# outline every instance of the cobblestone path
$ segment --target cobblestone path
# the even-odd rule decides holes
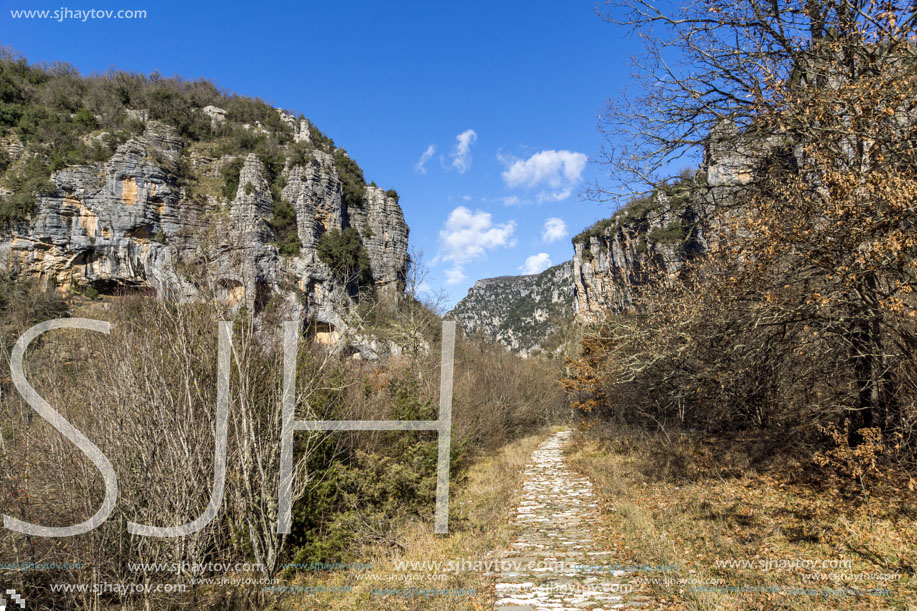
[[[499,567],[496,573],[496,608],[504,611],[580,609],[599,610],[643,605],[631,596],[624,571],[610,569],[616,564],[612,551],[597,551],[591,525],[599,519],[598,508],[591,482],[572,473],[566,466],[563,448],[573,433],[565,430],[551,436],[534,451],[525,472],[523,495],[515,517],[516,537],[510,549],[499,554]]]

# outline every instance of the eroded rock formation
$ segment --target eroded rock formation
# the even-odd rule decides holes
[[[51,174],[49,194],[38,196],[31,216],[7,226],[0,235],[0,266],[17,277],[41,279],[64,293],[89,288],[110,292],[144,288],[164,297],[181,300],[212,298],[258,310],[271,301],[282,303],[289,315],[335,327],[345,323],[340,316],[355,295],[317,255],[320,238],[331,230],[353,227],[361,234],[378,294],[399,294],[407,264],[408,228],[397,200],[375,186],[366,186],[363,200],[344,204],[342,179],[333,154],[319,148],[307,148],[307,154],[296,162],[287,161],[281,170],[280,197],[293,205],[299,251],[285,256],[278,248],[274,214],[278,197],[264,162],[255,153],[209,157],[197,150],[189,150],[172,126],[147,120],[142,135],[127,139],[107,161],[67,167]],[[310,145],[310,124],[281,112],[282,123],[289,128],[292,142]],[[230,200],[221,193],[227,167],[239,166],[237,190]],[[204,110],[215,124],[224,122],[225,111],[212,106]],[[24,153],[14,138],[4,144],[11,158]]]

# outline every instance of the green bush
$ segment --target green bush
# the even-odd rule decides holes
[[[394,189],[390,189],[384,192],[387,197],[395,199],[397,203],[398,201],[399,203],[400,199],[398,192]]]
[[[209,117],[194,107],[189,99],[180,92],[163,85],[153,89],[148,95],[148,103],[150,118],[166,123],[174,127],[182,136],[197,140],[207,140],[211,134],[211,122]]]
[[[572,243],[588,242],[591,237],[596,237],[615,232],[625,225],[631,226],[639,233],[647,233],[650,219],[664,212],[672,212],[679,214],[691,204],[696,193],[706,185],[706,177],[703,173],[683,171],[673,183],[661,183],[648,195],[635,198],[614,213],[611,218],[600,220],[572,238]],[[659,241],[674,240],[675,233],[671,226],[665,229],[666,235],[658,233]]]
[[[323,150],[326,152],[330,152],[334,150],[335,146],[334,141],[315,126],[310,124],[309,130],[310,134],[310,138],[314,146]]]
[[[342,151],[336,151],[334,155],[335,164],[341,177],[343,193],[343,203],[348,207],[354,206],[359,207],[365,205],[365,194],[366,184],[362,170],[355,161]]]
[[[261,141],[266,139],[265,134],[256,134],[250,130],[237,125],[234,125],[224,128],[223,133],[222,140],[214,147],[213,152],[215,156],[232,155],[238,155],[255,151]]]
[[[288,201],[284,199],[276,200],[273,206],[273,218],[271,222],[272,227],[276,235],[276,244],[281,254],[287,256],[295,256],[299,254],[302,245],[298,236],[298,231],[296,213],[294,206]]]
[[[430,434],[396,432],[387,434],[383,442],[367,451],[339,440],[326,440],[310,460],[309,472],[322,473],[322,479],[312,487],[305,498],[294,506],[290,556],[293,564],[326,561],[330,558],[350,559],[354,553],[355,535],[368,527],[384,530],[412,515],[431,520],[435,502],[437,442]],[[398,420],[412,420],[433,418],[435,409],[431,402],[422,399],[415,372],[406,372],[392,379],[380,398],[392,406],[391,417]],[[461,451],[456,446],[453,473],[459,472]]]
[[[221,169],[221,177],[223,181],[221,192],[224,198],[231,201],[235,198],[239,184],[239,175],[245,160],[241,158],[236,158],[223,165]]]
[[[282,190],[286,183],[282,173],[287,163],[286,151],[281,147],[277,141],[265,138],[256,146],[255,153],[261,161],[266,171],[268,182],[274,201],[279,201],[282,197]]]
[[[658,244],[656,243],[667,244],[678,243],[684,241],[686,237],[686,233],[679,218],[664,227],[656,227],[650,231],[647,237],[648,242],[652,244]]]
[[[6,185],[13,193],[0,202],[0,227],[5,227],[12,223],[24,220],[33,212],[38,197],[53,194],[54,186],[49,179],[50,171],[48,166],[42,158],[36,156],[29,159],[18,172],[6,178]]]
[[[336,276],[349,283],[355,282],[357,287],[370,286],[373,280],[368,256],[359,233],[354,227],[348,227],[342,231],[335,228],[322,235],[318,242],[317,252],[319,259],[329,265]]]
[[[264,127],[274,132],[283,139],[289,136],[289,128],[282,120],[278,112],[270,105],[258,98],[251,98],[237,95],[233,95],[222,103],[227,112],[227,120],[234,122],[254,126],[259,123]]]
[[[308,165],[313,159],[312,152],[314,147],[304,142],[299,142],[290,146],[287,157],[289,163],[292,168],[298,165]]]

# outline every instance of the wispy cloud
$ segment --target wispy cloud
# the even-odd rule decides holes
[[[526,275],[539,273],[551,266],[551,261],[548,254],[542,252],[528,257],[523,265],[519,269]]]
[[[553,217],[547,219],[545,222],[542,234],[542,238],[545,243],[552,243],[562,239],[568,235],[567,227],[564,221],[559,218]]]
[[[520,199],[517,195],[513,195],[496,199],[497,201],[501,201],[504,206],[515,206],[522,205],[532,202]]]
[[[464,264],[483,257],[487,251],[502,247],[512,247],[516,243],[513,237],[516,227],[515,221],[498,224],[494,223],[491,214],[480,210],[473,211],[466,207],[460,205],[451,212],[439,234],[440,248],[432,263],[448,262],[452,263],[452,268],[446,271],[446,280],[448,284],[455,284],[465,279],[462,268]]]
[[[461,282],[468,277],[463,273],[462,266],[457,265],[452,268],[446,270],[446,283],[450,285],[457,284]]]
[[[435,153],[436,149],[436,145],[430,144],[426,149],[418,160],[415,165],[415,171],[421,174],[425,174],[426,172],[425,164],[430,160]]]
[[[503,182],[510,188],[542,189],[536,196],[537,201],[561,201],[570,197],[575,186],[581,180],[587,159],[585,154],[563,150],[545,150],[534,154],[527,159],[499,157],[507,167],[502,174]]]
[[[452,161],[452,167],[456,169],[462,175],[471,168],[471,154],[470,150],[471,146],[477,139],[477,135],[474,130],[469,129],[456,136],[457,143],[455,148],[451,155]]]

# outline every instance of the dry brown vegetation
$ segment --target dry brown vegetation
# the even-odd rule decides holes
[[[28,350],[26,374],[43,397],[104,451],[118,474],[118,506],[105,524],[86,535],[48,540],[2,531],[0,563],[69,562],[84,565],[76,570],[3,571],[4,586],[26,592],[31,608],[266,608],[286,598],[256,586],[197,586],[182,594],[61,594],[51,591],[56,583],[189,584],[192,577],[224,578],[225,574],[131,570],[130,563],[254,563],[259,569],[233,577],[281,579],[282,584],[299,578],[287,563],[358,562],[369,547],[377,557],[410,548],[418,538],[432,538],[437,437],[432,433],[296,433],[296,483],[292,535],[276,534],[282,367],[279,334],[281,322],[264,315],[257,323],[243,310],[234,322],[226,490],[217,518],[199,533],[177,539],[159,539],[129,535],[126,521],[166,527],[190,521],[206,508],[212,486],[217,379],[217,312],[211,304],[178,305],[146,297],[125,296],[92,302],[71,301],[69,314],[112,322],[111,334],[61,330],[46,334]],[[60,315],[67,306],[50,293],[6,281],[2,285],[4,372],[0,409],[3,416],[1,513],[46,526],[77,523],[96,511],[102,498],[103,483],[92,463],[25,404],[9,383],[8,352],[19,334],[34,323]],[[548,364],[521,360],[502,349],[460,341],[457,346],[452,457],[454,490],[479,486],[468,470],[479,458],[556,419],[565,401]],[[297,419],[435,419],[438,403],[439,365],[437,338],[429,336],[431,349],[377,362],[348,359],[302,341],[297,363]],[[467,515],[458,496],[452,524],[469,541],[481,542],[482,517]],[[482,495],[484,507],[502,508],[515,482],[508,478]]]
[[[813,478],[805,461],[787,462],[786,457],[775,456],[761,439],[725,441],[682,432],[663,433],[599,423],[585,431],[571,456],[571,465],[593,479],[607,509],[608,520],[599,526],[605,541],[631,564],[660,567],[677,566],[678,570],[642,570],[634,576],[646,579],[659,608],[688,609],[908,609],[917,596],[917,506],[913,497],[887,482],[877,482],[873,494],[881,501],[868,504],[855,501],[831,479]],[[864,591],[885,589],[888,593],[863,595]],[[842,594],[844,588],[861,590],[861,594]],[[745,593],[727,589],[746,587]]]
[[[854,455],[860,443],[876,445],[868,460],[880,462],[885,476],[908,483],[917,471],[917,322],[917,240],[916,122],[917,60],[913,10],[904,3],[726,0],[686,7],[683,18],[670,17],[646,1],[624,2],[627,23],[649,33],[650,58],[661,59],[669,46],[703,68],[686,75],[650,63],[645,72],[658,77],[660,85],[645,102],[649,114],[617,117],[642,137],[647,158],[656,159],[697,143],[687,128],[706,126],[711,148],[734,151],[732,176],[697,186],[692,201],[710,209],[703,223],[711,251],[689,263],[678,276],[644,286],[630,312],[613,315],[586,332],[579,357],[569,360],[566,384],[583,411],[660,430],[686,429],[729,438],[749,432],[774,444],[774,452],[825,457],[839,454],[836,430],[843,430]],[[693,113],[695,123],[681,124],[684,112]]]
[[[638,178],[653,181],[643,173],[702,143],[733,154],[732,176],[696,188],[693,204],[709,210],[703,225],[711,251],[690,261],[678,276],[642,286],[630,312],[613,314],[586,331],[579,354],[568,360],[565,385],[592,429],[576,460],[579,467],[598,480],[614,509],[608,535],[647,564],[678,563],[681,578],[724,579],[721,585],[758,587],[889,588],[890,595],[831,597],[693,590],[686,585],[656,588],[672,605],[699,608],[907,608],[915,600],[917,453],[917,299],[913,296],[917,277],[917,149],[917,55],[914,6],[901,2],[717,0],[687,5],[671,15],[655,3],[637,0],[615,3],[623,12],[609,16],[646,34],[649,56],[637,67],[653,86],[639,104],[613,107],[608,121],[638,140],[635,150],[609,160]],[[760,560],[851,559],[852,567],[821,572],[846,574],[815,583],[807,571],[716,567],[724,559]],[[855,579],[861,573],[895,574],[893,581]],[[674,70],[665,59],[676,50],[686,62]]]
[[[824,427],[847,428],[853,445],[873,427],[903,450],[901,467],[912,468],[917,442],[917,381],[915,377],[917,252],[916,240],[917,142],[917,57],[913,10],[905,3],[726,0],[686,6],[683,17],[671,17],[648,2],[623,2],[627,23],[648,34],[650,57],[662,61],[666,48],[679,49],[694,72],[676,73],[653,63],[644,69],[660,82],[645,102],[646,114],[617,116],[646,144],[645,157],[656,159],[699,142],[691,128],[705,127],[710,147],[734,151],[732,178],[696,187],[694,203],[711,208],[704,224],[711,252],[694,260],[677,279],[645,288],[630,314],[613,316],[587,334],[580,359],[570,362],[569,389],[582,393],[580,407],[610,411],[665,427],[684,426],[716,432],[758,428],[787,441],[812,447],[818,438],[825,442]],[[696,118],[685,124],[685,111]]]
[[[455,485],[449,538],[434,537],[428,523],[409,521],[398,525],[396,535],[403,545],[396,548],[374,544],[364,545],[357,556],[372,567],[353,571],[329,571],[300,574],[292,584],[301,587],[350,588],[342,592],[323,592],[291,596],[279,608],[294,611],[310,609],[346,610],[351,609],[405,610],[412,609],[450,610],[455,609],[485,609],[493,605],[492,577],[479,570],[432,570],[429,566],[412,570],[396,567],[395,561],[412,562],[486,561],[494,550],[505,549],[512,539],[509,521],[521,495],[520,483],[523,472],[532,452],[543,439],[546,429],[510,443],[476,461]],[[407,589],[412,587],[460,590],[468,593],[457,596],[410,597],[383,594],[384,588]]]

